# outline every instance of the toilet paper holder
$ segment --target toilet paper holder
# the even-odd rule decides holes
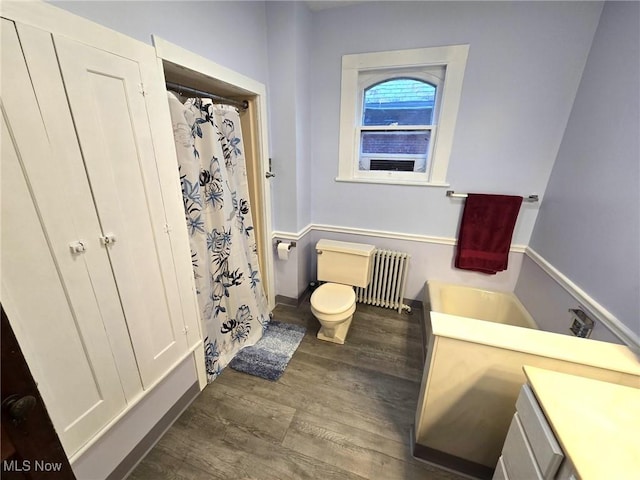
[[[295,241],[291,241],[288,250],[292,250],[290,249],[296,247],[296,243]],[[279,244],[284,242],[281,240],[276,240],[275,244],[275,248],[277,249]]]

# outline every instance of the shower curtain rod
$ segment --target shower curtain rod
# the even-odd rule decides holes
[[[231,105],[243,110],[248,109],[249,105],[247,100],[236,100],[217,95],[204,91],[185,86],[175,83],[166,81],[166,86],[168,89],[177,91],[178,94],[186,93],[208,98],[218,103],[223,103]]]

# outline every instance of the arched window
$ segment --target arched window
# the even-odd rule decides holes
[[[425,81],[411,78],[396,78],[380,82],[365,89],[364,94],[362,126],[399,125],[431,125],[435,106],[436,94],[436,86]]]
[[[426,172],[431,140],[434,133],[434,117],[437,95],[437,85],[420,79],[407,77],[398,77],[380,81],[363,89],[361,127],[360,132],[359,171],[383,171]]]
[[[446,184],[446,176],[469,45],[446,46],[348,55],[343,56],[342,69],[338,181],[346,181],[440,186]]]

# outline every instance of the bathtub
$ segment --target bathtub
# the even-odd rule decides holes
[[[430,280],[425,283],[423,318],[423,360],[426,361],[429,340],[432,333],[431,313],[435,312],[482,321],[533,329],[538,329],[537,324],[521,302],[513,293],[490,290]]]
[[[428,295],[430,307],[424,311],[431,311],[492,322],[527,328],[538,328],[537,324],[519,300],[513,293],[488,290],[471,287],[445,283],[437,281],[428,281],[426,290]]]
[[[413,452],[415,456],[474,477],[491,478],[515,410],[515,404],[520,388],[526,381],[522,366],[527,365],[634,387],[640,384],[640,363],[629,347],[540,330],[531,316],[513,293],[476,288],[430,280],[425,283],[424,324],[425,360],[413,432]]]

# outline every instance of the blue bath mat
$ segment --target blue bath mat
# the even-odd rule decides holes
[[[298,347],[306,331],[306,327],[298,325],[282,323],[277,321],[271,321],[262,337],[255,345],[243,348],[228,365],[235,370],[273,381],[278,380],[283,373],[293,354]]]

